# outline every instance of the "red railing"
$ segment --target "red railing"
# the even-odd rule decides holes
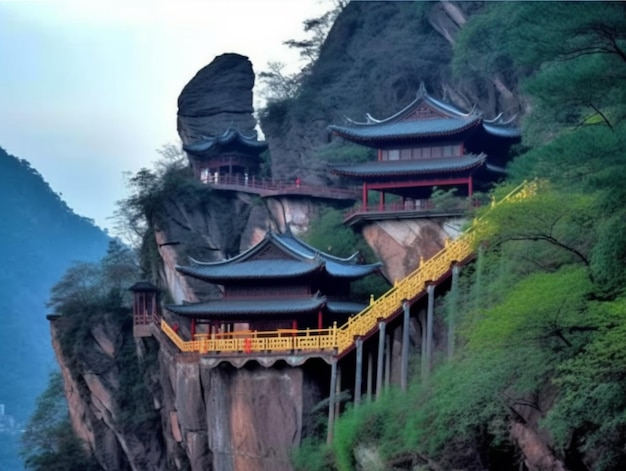
[[[278,194],[283,193],[324,196],[340,198],[358,198],[360,189],[356,187],[352,188],[343,188],[331,187],[323,185],[313,185],[294,180],[287,181],[283,180],[275,180],[263,179],[252,176],[239,175],[218,175],[217,177],[210,175],[206,178],[201,180],[202,182],[215,187],[238,187],[242,189],[256,190],[260,193],[271,194]]]
[[[462,212],[466,211],[472,207],[478,206],[477,202],[462,198],[457,199],[443,202],[439,202],[431,199],[415,200],[404,202],[397,202],[383,205],[377,204],[373,204],[365,206],[360,205],[347,211],[344,215],[344,221],[358,214],[385,213],[413,213],[418,212],[431,213]]]

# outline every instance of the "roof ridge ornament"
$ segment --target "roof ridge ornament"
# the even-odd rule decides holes
[[[420,85],[416,96],[419,98],[428,95],[423,79],[421,82],[420,80]]]

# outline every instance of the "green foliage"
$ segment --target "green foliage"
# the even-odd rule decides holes
[[[309,438],[305,438],[300,445],[292,454],[292,465],[296,471],[335,471],[334,463],[333,449],[324,442]]]
[[[626,431],[626,320],[625,316],[626,300],[622,298],[613,302],[594,303],[593,308],[597,330],[579,354],[563,362],[559,367],[555,382],[562,392],[554,408],[549,411],[545,423],[554,434],[558,444],[563,447],[567,447],[572,439],[582,451],[593,455],[602,450],[601,456],[594,469],[621,469],[626,461],[623,450],[623,438]]]
[[[309,232],[303,237],[309,244],[329,254],[340,257],[347,257],[359,250],[366,263],[375,263],[375,255],[362,237],[354,232],[351,228],[344,225],[341,211],[331,208],[325,208],[318,219],[311,221]],[[378,297],[389,289],[390,285],[382,279],[380,275],[371,275],[352,283],[352,296],[357,299],[368,300],[371,294]]]
[[[67,470],[96,471],[102,469],[94,459],[86,453],[85,446],[75,435],[71,427],[63,387],[63,378],[59,372],[55,372],[50,375],[48,387],[38,398],[35,411],[28,423],[22,438],[22,456],[25,461],[26,468],[35,471],[63,471]]]

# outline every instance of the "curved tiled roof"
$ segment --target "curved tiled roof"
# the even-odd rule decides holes
[[[371,176],[392,176],[452,172],[464,171],[479,167],[485,163],[486,155],[482,154],[477,155],[471,154],[458,157],[454,157],[423,159],[390,161],[379,161],[333,167],[333,172],[341,175],[358,177]]]
[[[456,106],[434,98],[429,95],[422,83],[414,101],[398,112],[384,119],[376,119],[367,113],[365,122],[359,122],[348,118],[349,126],[330,125],[330,130],[349,140],[360,142],[414,138],[449,136],[463,132],[475,126],[492,135],[505,138],[517,138],[521,135],[518,129],[510,126],[510,122],[503,122],[499,116],[491,121],[483,119],[482,114],[473,109],[469,112],[465,112]],[[422,105],[426,105],[438,117],[411,118],[411,114]]]
[[[220,319],[228,318],[235,319],[248,319],[252,316],[260,315],[287,316],[312,312],[317,312],[326,302],[326,296],[315,295],[310,297],[284,298],[268,298],[236,299],[222,298],[198,303],[166,306],[166,309],[173,313],[186,317],[202,318],[209,319],[218,315]]]
[[[358,252],[347,258],[341,258],[320,251],[300,240],[289,233],[283,234],[278,234],[268,231],[263,241],[253,247],[230,259],[217,262],[203,262],[191,259],[195,266],[189,267],[176,266],[176,270],[184,274],[209,281],[244,279],[277,278],[301,276],[323,268],[330,276],[348,279],[357,279],[377,271],[381,268],[381,263],[369,264],[358,264],[359,256]],[[285,254],[285,258],[255,259],[255,256],[270,244],[277,248]]]
[[[383,139],[389,140],[400,139],[414,138],[426,136],[447,136],[457,134],[479,125],[481,122],[480,117],[475,116],[471,119],[439,118],[420,120],[406,120],[397,122],[385,123],[379,123],[366,126],[343,127],[332,125],[328,128],[348,140],[368,141]]]
[[[355,314],[364,310],[367,306],[367,304],[349,301],[328,300],[326,304],[328,311],[338,314]]]
[[[180,273],[204,280],[211,281],[246,279],[264,279],[285,278],[301,276],[308,274],[321,269],[322,264],[318,262],[309,263],[298,260],[274,259],[270,260],[256,260],[244,261],[236,264],[230,263],[222,263],[214,265],[203,265],[187,267],[183,266],[175,266]]]
[[[183,145],[183,150],[192,154],[202,154],[209,151],[214,148],[224,146],[236,142],[241,145],[252,149],[259,153],[267,148],[267,143],[263,141],[258,141],[256,135],[246,136],[236,129],[230,128],[222,134],[217,136],[208,137],[192,144],[187,144]]]

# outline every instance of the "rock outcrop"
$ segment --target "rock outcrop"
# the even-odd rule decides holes
[[[188,144],[198,141],[204,136],[214,136],[219,135],[232,127],[247,135],[253,134],[256,123],[253,114],[252,94],[255,78],[251,63],[247,57],[232,53],[227,53],[217,57],[208,65],[200,70],[183,89],[178,100],[178,114],[177,125],[179,136],[184,144]]]
[[[393,221],[381,221],[366,224],[361,231],[366,241],[376,254],[377,258],[383,262],[383,272],[388,280],[401,280],[418,267],[421,259],[427,260],[444,247],[446,239],[454,239],[459,235],[463,220],[459,218],[439,218],[435,219],[421,219]]]

